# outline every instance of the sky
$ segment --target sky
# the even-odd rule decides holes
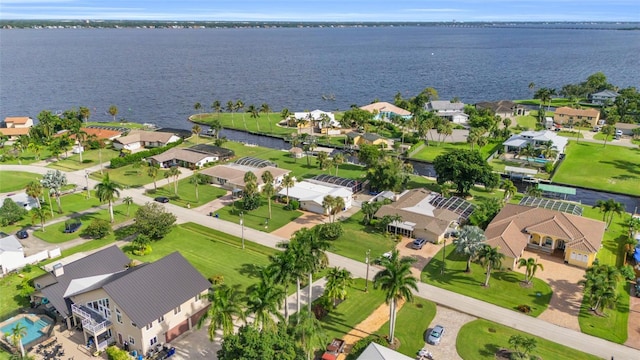
[[[130,20],[225,21],[334,21],[339,22],[356,21],[419,22],[452,21],[605,21],[640,22],[640,0],[170,0],[0,0],[0,19],[49,19]]]

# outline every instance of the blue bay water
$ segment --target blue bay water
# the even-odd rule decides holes
[[[276,111],[286,107],[293,111],[318,108],[326,110],[347,109],[351,104],[364,105],[376,99],[391,101],[397,92],[408,98],[426,87],[435,87],[443,100],[457,97],[468,103],[489,100],[531,98],[529,83],[559,89],[565,84],[582,82],[591,74],[602,70],[610,82],[621,87],[640,85],[640,32],[634,31],[578,29],[423,27],[369,27],[360,28],[199,29],[69,29],[47,30],[0,30],[0,117],[28,115],[34,117],[43,109],[56,111],[85,105],[92,110],[92,120],[110,120],[107,110],[112,103],[120,109],[117,117],[139,122],[152,122],[165,127],[189,127],[186,118],[194,112],[193,104],[200,101],[208,110],[213,101],[242,100],[246,105],[267,103]],[[333,102],[322,98],[330,94],[336,97]]]

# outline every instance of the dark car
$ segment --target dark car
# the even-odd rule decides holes
[[[77,220],[67,220],[69,221],[65,222],[65,228],[64,233],[73,233],[78,230],[81,226],[82,225],[81,221]]]
[[[16,233],[16,237],[19,239],[25,239],[29,237],[29,235],[27,231],[25,230],[20,230]]]
[[[418,238],[414,240],[412,244],[412,248],[418,250],[422,249],[422,248],[426,243],[427,242],[426,239],[422,238]]]
[[[443,326],[439,325],[436,325],[431,331],[428,336],[427,341],[430,344],[434,345],[438,345],[443,335],[445,330]]]
[[[154,200],[157,202],[164,203],[168,203],[169,201],[170,200],[166,197],[165,197],[159,196],[161,197],[156,197]]]

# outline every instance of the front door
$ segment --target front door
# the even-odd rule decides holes
[[[122,336],[119,332],[118,335],[118,342],[121,346],[123,343],[123,341]]]
[[[564,250],[565,248],[565,244],[564,240],[558,240],[558,244],[557,249]]]

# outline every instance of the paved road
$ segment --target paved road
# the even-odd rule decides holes
[[[419,283],[416,295],[453,309],[479,318],[483,318],[507,326],[607,359],[640,359],[640,351],[621,345],[552,324],[529,316],[423,283]],[[165,205],[169,211],[175,214],[181,222],[194,222],[237,237],[241,236],[243,232],[242,228],[233,218],[233,222],[204,215],[169,203]],[[365,264],[330,252],[328,256],[331,266],[337,266],[348,269],[355,277],[372,278],[378,270],[375,266],[371,267],[367,275]],[[283,238],[249,228],[244,228],[244,239],[274,248],[278,243],[288,240]],[[121,197],[130,196],[138,203],[145,203],[151,199],[143,194],[141,189],[127,189],[121,192]],[[38,173],[43,173],[42,167],[6,165],[0,165],[0,170],[7,170],[32,171]],[[83,178],[84,171],[71,173],[68,180],[76,179],[78,175]]]

